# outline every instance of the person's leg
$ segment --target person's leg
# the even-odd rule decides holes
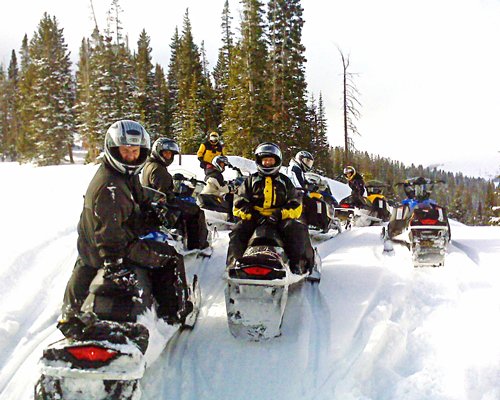
[[[71,275],[66,287],[63,299],[62,312],[62,320],[68,319],[79,314],[82,305],[89,293],[89,288],[91,283],[98,271],[98,269],[85,265],[79,257],[78,257]]]
[[[230,240],[229,242],[227,256],[226,265],[230,265],[238,259],[241,258],[247,247],[249,240],[253,233],[255,229],[255,222],[251,221],[244,221],[242,220],[235,225],[229,235]]]
[[[296,220],[285,220],[280,223],[278,227],[283,238],[284,245],[284,249],[290,261],[292,272],[303,272],[306,270],[312,270],[314,263],[314,250],[310,241],[308,230],[306,225]]]

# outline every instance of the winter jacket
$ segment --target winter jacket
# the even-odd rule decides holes
[[[198,160],[205,165],[210,164],[215,156],[225,154],[225,150],[223,145],[220,141],[214,145],[208,140],[201,144],[197,153]]]
[[[151,230],[155,222],[150,222],[150,206],[137,175],[129,176],[119,173],[104,161],[103,161],[90,183],[84,198],[84,206],[78,225],[78,235],[77,245],[80,256],[84,264],[97,268],[102,267],[105,259],[114,260],[122,258],[137,265],[153,268],[162,266],[165,261],[166,255],[159,254],[150,248],[146,242],[137,238]]]
[[[263,176],[258,173],[254,173],[247,178],[239,188],[234,200],[234,204],[233,215],[244,220],[250,220],[256,211],[262,215],[269,216],[277,209],[281,210],[281,215],[282,219],[295,219],[299,218],[302,212],[302,202],[301,197],[291,181],[287,176],[281,173],[271,176]]]
[[[359,198],[363,198],[365,191],[365,184],[362,176],[357,172],[355,174],[351,176],[348,180],[348,184],[351,189],[353,195]]]
[[[141,182],[143,186],[147,186],[162,192],[166,195],[167,201],[170,202],[175,198],[172,174],[169,173],[164,161],[151,156],[148,159],[142,172]]]
[[[208,171],[205,179],[206,184],[201,193],[202,194],[214,195],[222,198],[225,194],[229,193],[229,188],[227,184],[224,180],[222,173],[219,170],[212,169]]]
[[[296,188],[306,190],[307,188],[307,183],[304,172],[300,165],[293,159],[291,160],[290,161],[289,166],[287,172],[288,172],[288,176]]]

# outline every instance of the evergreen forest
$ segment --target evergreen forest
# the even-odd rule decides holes
[[[305,76],[305,48],[302,43],[303,11],[301,0],[241,0],[242,11],[236,24],[227,0],[221,11],[220,26],[221,44],[215,66],[211,68],[208,63],[203,42],[195,43],[188,9],[182,17],[182,28],[175,27],[170,40],[170,57],[168,65],[153,64],[150,38],[146,30],[142,31],[135,46],[130,46],[121,18],[122,11],[118,0],[111,0],[106,29],[96,28],[81,40],[76,66],[72,64],[69,50],[56,17],[45,13],[31,36],[25,35],[18,50],[12,50],[9,65],[0,65],[0,152],[2,161],[30,162],[40,166],[60,164],[64,160],[73,161],[72,150],[75,143],[81,143],[87,151],[87,162],[93,162],[101,151],[106,130],[117,119],[132,119],[141,122],[154,140],[160,135],[176,138],[185,154],[193,154],[211,130],[221,134],[229,154],[251,158],[256,144],[265,141],[274,141],[284,151],[284,165],[298,150],[309,150],[314,156],[317,171],[331,178],[342,179],[344,148],[328,142],[328,129],[322,93],[309,93]],[[368,180],[375,179],[388,184],[386,196],[398,200],[402,194],[394,192],[394,184],[409,177],[422,176],[444,180],[447,184],[436,190],[433,197],[447,207],[452,218],[470,225],[484,225],[492,223],[495,207],[499,205],[499,193],[493,182],[413,165],[409,167],[398,162],[353,149],[349,150],[350,163]]]

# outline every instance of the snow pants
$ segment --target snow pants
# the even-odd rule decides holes
[[[158,317],[175,316],[177,311],[183,307],[188,295],[184,263],[182,256],[178,255],[173,258],[169,258],[163,265],[153,265],[149,267],[142,267],[124,260],[124,264],[135,271],[139,284],[146,294],[150,293],[158,305],[157,312]],[[87,265],[78,257],[71,276],[67,284],[63,299],[62,312],[63,319],[68,319],[72,316],[80,314],[82,305],[89,294],[90,285],[97,274],[98,268]],[[171,247],[167,244],[158,242],[147,242],[158,251],[171,251]],[[114,296],[110,307],[114,307],[113,302],[123,302],[128,300],[125,296]],[[151,299],[145,299],[145,304],[151,304]],[[162,248],[167,245],[170,249]]]
[[[208,235],[208,231],[205,218],[205,215],[198,205],[177,199],[174,202],[174,206],[181,211],[181,220],[185,223],[188,249],[203,249],[209,246],[207,239]]]

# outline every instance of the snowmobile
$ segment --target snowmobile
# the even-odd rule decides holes
[[[365,186],[367,193],[367,197],[366,199],[371,209],[371,216],[378,218],[383,222],[387,222],[390,217],[392,208],[388,201],[383,193],[385,188],[388,186],[382,182],[374,180],[369,180],[371,181],[366,182]]]
[[[137,321],[138,316],[155,304],[151,292],[152,283],[147,270],[142,268],[134,268],[136,280],[125,287],[115,285],[104,277],[104,270],[100,269],[90,286],[89,294],[82,307],[82,313],[78,318],[82,330],[76,337],[63,339],[51,344],[45,349],[39,362],[41,375],[35,387],[34,400],[66,400],[75,399],[98,400],[139,400],[141,396],[140,380],[146,368],[145,355],[149,342],[149,333],[147,327]],[[193,304],[193,311],[180,310],[178,314],[179,321],[185,320],[182,324],[178,323],[179,328],[193,328],[196,321],[201,303],[201,294],[196,274],[188,291],[188,298]],[[161,237],[161,232],[156,232],[155,240],[167,240],[167,236]],[[144,237],[143,240],[152,240],[152,237]]]
[[[352,227],[365,227],[381,223],[382,219],[373,215],[370,204],[363,198],[363,204],[361,207],[352,195],[341,200],[337,208],[335,208],[336,214],[346,230]]]
[[[180,218],[182,211],[174,204],[167,204],[165,200],[167,196],[162,192],[149,187],[144,187],[147,194],[152,200],[152,205],[161,224],[159,228],[162,234],[168,237],[167,243],[174,247],[178,253],[184,256],[194,254],[201,257],[210,257],[213,252],[211,245],[207,248],[202,250],[198,249],[188,249],[187,230],[185,219]],[[183,189],[183,197],[179,197],[182,201],[194,202],[192,187],[186,186],[187,189]],[[208,241],[211,244],[213,237],[209,230]],[[177,176],[177,181],[183,179]]]
[[[407,196],[393,211],[387,229],[383,228],[384,246],[384,251],[392,251],[392,242],[403,244],[410,249],[414,266],[443,266],[445,257],[446,249],[451,237],[451,232],[446,210],[429,197],[435,184],[441,184],[445,182],[421,177],[417,177],[395,184],[403,187]]]
[[[226,307],[229,330],[234,337],[257,341],[272,338],[281,335],[281,325],[287,301],[289,286],[307,280],[314,282],[319,282],[321,277],[321,261],[315,248],[315,265],[312,271],[305,271],[301,273],[293,273],[290,268],[288,259],[283,249],[283,243],[275,227],[266,223],[257,227],[250,240],[247,248],[242,257],[228,267],[227,274],[227,283],[225,291]]]
[[[341,221],[335,216],[335,208],[338,207],[338,203],[332,193],[326,180],[321,176],[315,173],[309,172],[305,174],[308,190],[306,194],[309,198],[307,204],[314,204],[313,210],[308,210],[305,206],[302,215],[303,222],[308,224],[311,238],[317,239],[330,238],[338,233],[342,231]]]

